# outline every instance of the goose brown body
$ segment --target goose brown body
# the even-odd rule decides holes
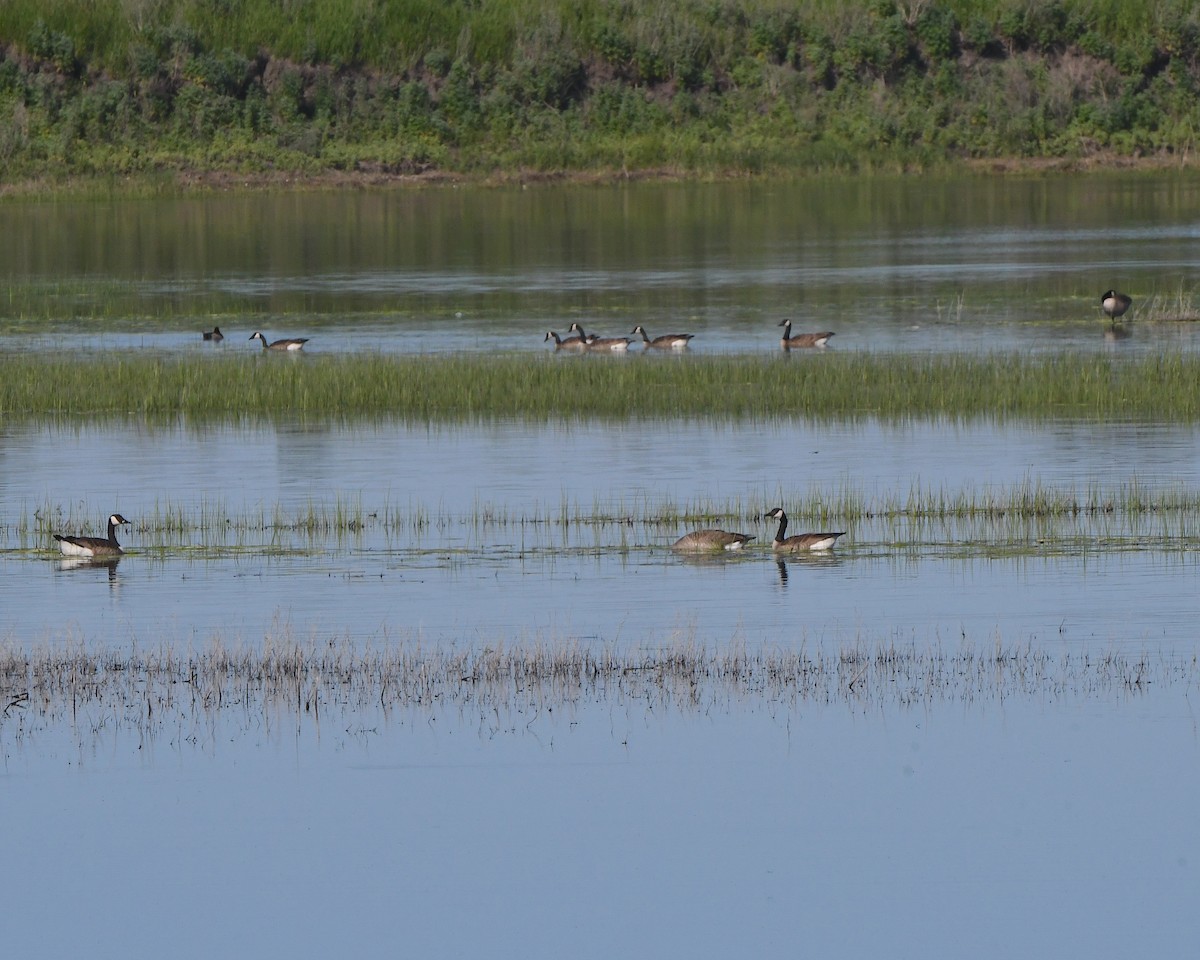
[[[1126,313],[1132,304],[1132,298],[1127,295],[1110,289],[1103,294],[1101,300],[1102,309],[1111,321],[1115,321]]]
[[[261,332],[256,332],[248,339],[261,341],[264,350],[283,351],[298,351],[303,349],[304,344],[308,342],[309,338],[297,338],[281,339],[270,342],[268,342]]]
[[[569,329],[583,339],[587,350],[595,352],[622,352],[627,351],[630,342],[629,338],[610,338],[600,337],[594,334],[590,335],[585,334],[579,322],[573,322]]]
[[[553,341],[556,350],[583,351],[586,347],[586,340],[582,337],[570,337],[564,340],[554,331],[548,331],[543,341]]]
[[[202,337],[204,341],[221,342],[224,338],[224,336],[219,329],[219,327],[214,327],[212,331],[206,331],[202,332]]]
[[[630,333],[635,334],[641,334],[644,349],[669,349],[682,350],[689,348],[689,341],[694,338],[694,334],[673,334],[661,335],[652,339],[648,335],[643,326],[639,324]]]
[[[729,551],[741,549],[745,544],[755,539],[754,535],[748,535],[730,532],[718,529],[703,529],[686,534],[680,538],[672,545],[672,549],[689,552],[711,552],[725,550]]]
[[[791,319],[785,319],[778,325],[784,327],[784,331],[780,341],[782,349],[786,351],[795,348],[824,348],[832,336],[836,335],[832,331],[798,334],[794,336],[791,333],[792,323]]]
[[[116,528],[121,525],[126,525],[131,523],[121,515],[113,513],[108,519],[108,538],[53,534],[62,554],[74,557],[94,557],[122,555],[123,551],[116,539]]]
[[[831,549],[838,538],[845,535],[845,531],[837,532],[808,532],[787,537],[786,532],[788,521],[786,514],[780,506],[764,514],[764,518],[779,520],[779,525],[771,547],[778,552],[821,551]]]

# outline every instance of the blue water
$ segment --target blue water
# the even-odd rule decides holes
[[[146,734],[91,702],[42,725],[17,675],[0,678],[0,819],[7,823],[4,950],[18,956],[572,956],[1177,956],[1193,949],[1200,852],[1194,820],[1198,762],[1194,681],[1096,689],[1045,687],[921,703],[716,698],[698,708],[605,696],[550,711],[441,704],[384,713],[371,706],[300,716],[248,706]],[[776,561],[768,508],[852,491],[868,499],[1042,486],[1080,493],[1133,483],[1191,493],[1198,467],[1198,431],[1174,424],[808,423],[784,417],[773,423],[564,424],[431,427],[264,424],[195,429],[138,423],[0,424],[0,646],[6,649],[255,647],[268,638],[468,646],[509,642],[856,650],[890,644],[1194,661],[1199,532],[1189,517],[1117,515],[1066,522],[853,523],[831,557]],[[248,335],[312,336],[312,352],[540,351],[546,329],[695,331],[695,353],[775,351],[779,318],[838,333],[829,350],[899,352],[1104,350],[1133,356],[1195,349],[1195,324],[1150,322],[1152,298],[1190,295],[1200,206],[1191,178],[1159,176],[614,188],[233,196],[138,202],[7,203],[0,207],[0,269],[10,297],[0,308],[0,350],[200,352],[199,331],[217,324],[230,336],[209,358],[251,348]],[[743,556],[696,563],[666,549],[683,530],[648,519],[707,501],[740,503],[757,544]],[[135,521],[118,566],[68,568],[54,551],[51,532],[99,533],[113,509]],[[1128,339],[1105,339],[1098,294],[1115,286],[1136,298]],[[297,516],[346,507],[370,518],[359,533],[297,530]],[[163,533],[147,519],[172,510],[213,519],[202,533]],[[634,521],[564,525],[561,517],[635,516]]]
[[[1196,471],[1200,440],[1192,427],[1133,424],[962,425],[782,424],[501,425],[421,428],[374,426],[154,428],[114,425],[73,428],[10,426],[0,467],[0,493],[7,532],[0,555],[0,636],[20,642],[81,635],[96,643],[179,642],[213,635],[255,643],[283,629],[304,635],[416,635],[432,640],[497,640],[533,632],[551,639],[755,641],[804,642],[902,636],[1109,644],[1193,645],[1191,593],[1200,533],[1188,518],[1111,516],[1041,523],[829,521],[848,533],[829,557],[776,562],[768,547],[776,526],[761,515],[771,508],[854,492],[870,501],[966,492],[977,499],[1036,483],[1080,496],[1123,483],[1185,491]],[[687,527],[651,522],[655,517],[708,502],[744,510],[740,528],[758,538],[743,555],[695,563],[666,549]],[[114,568],[64,567],[49,533],[103,533],[104,518],[115,509],[136,523],[123,537],[129,554]],[[361,531],[294,528],[310,512],[334,514],[340,505],[365,519]],[[171,511],[208,519],[204,529],[181,534],[137,527]]]

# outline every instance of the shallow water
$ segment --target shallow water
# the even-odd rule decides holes
[[[61,955],[265,953],[454,956],[482,952],[539,956],[692,955],[978,956],[1183,954],[1191,945],[1200,851],[1193,826],[1198,749],[1194,682],[1080,690],[1055,687],[917,706],[732,698],[695,708],[596,696],[555,710],[366,707],[316,716],[257,709],[146,735],[90,708],[25,734],[20,678],[0,679],[0,808],[15,869],[0,874],[9,951]],[[854,492],[871,499],[1044,487],[1069,491],[1194,488],[1200,437],[1193,427],[1151,423],[714,423],[266,424],[249,412],[242,426],[157,426],[140,422],[0,423],[0,643],[21,648],[203,649],[217,637],[235,648],[281,638],[476,647],[509,642],[839,650],[901,643],[933,648],[1026,649],[1195,661],[1196,519],[1187,515],[1104,515],[1055,520],[855,521],[831,556],[775,560],[767,508]],[[1131,355],[1194,349],[1197,325],[1147,321],[1150,298],[1190,293],[1200,205],[1192,177],[1128,177],[428,191],[0,205],[0,351],[147,350],[236,355],[256,328],[272,336],[312,335],[311,352],[547,351],[546,329],[694,331],[694,353],[775,351],[780,317],[836,333],[830,351],[1108,350]],[[654,519],[733,503],[758,544],[743,555],[696,562],[667,549],[685,527]],[[119,565],[68,567],[54,551],[50,532],[98,533],[112,509],[135,520]],[[1135,295],[1130,338],[1107,340],[1097,300],[1109,286]],[[361,527],[299,523],[304,514],[362,516]],[[215,348],[198,340],[215,323],[230,336]],[[175,511],[190,519],[182,531],[155,520]]]
[[[402,715],[353,727],[249,718],[251,729],[180,730],[177,738],[141,741],[104,728],[81,750],[70,737],[46,736],[5,763],[0,812],[13,824],[8,853],[23,868],[0,875],[0,889],[11,914],[5,937],[13,952],[128,957],[170,940],[180,958],[260,951],[310,957],[343,952],[387,956],[397,945],[427,958],[485,951],[502,955],[607,957],[628,952],[707,957],[790,954],[800,944],[817,955],[923,957],[961,952],[991,959],[1022,953],[1118,958],[1146,949],[1181,955],[1191,948],[1200,849],[1193,823],[1198,767],[1194,707],[1178,692],[943,705],[865,713],[846,703],[770,709],[739,701],[719,710],[648,710],[639,704],[581,703],[564,716]]]
[[[872,500],[968,491],[980,498],[1034,482],[1080,495],[1136,479],[1146,489],[1187,489],[1200,453],[1200,437],[1191,427],[1140,425],[782,424],[501,425],[419,428],[385,425],[354,427],[9,427],[0,466],[0,496],[30,527],[0,541],[2,635],[20,639],[84,635],[94,642],[192,640],[213,634],[256,642],[279,631],[485,641],[526,634],[615,641],[688,636],[714,644],[737,638],[793,643],[911,635],[1110,644],[1193,642],[1190,583],[1200,531],[1193,517],[1123,516],[1037,522],[834,520],[847,534],[829,555],[776,561],[767,549],[776,525],[761,516],[769,507],[855,491]],[[141,523],[175,511],[203,524],[199,530],[122,533],[129,555],[111,569],[63,565],[49,536],[54,507],[65,505],[69,532],[99,532],[110,509]],[[744,554],[696,561],[667,549],[686,528],[653,518],[706,503],[743,510],[742,529],[758,538]],[[340,507],[362,526],[296,526],[311,513],[334,517]]]

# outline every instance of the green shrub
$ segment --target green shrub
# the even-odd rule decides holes
[[[74,76],[79,68],[74,42],[70,36],[64,33],[51,30],[44,20],[39,19],[27,37],[27,47],[33,57],[53,64],[59,72]]]
[[[708,172],[722,165],[751,172],[926,164],[966,156],[1106,149],[1167,152],[1191,150],[1200,82],[1200,15],[1188,0],[1136,5],[1129,0],[998,0],[852,1],[718,0],[505,0],[428,3],[423,0],[308,0],[287,6],[272,0],[6,0],[0,8],[0,125],[6,176],[65,176],[111,162],[123,169],[163,162],[169,167],[285,162],[309,169],[436,162],[462,171],[533,162],[546,168],[650,165]]]
[[[938,62],[950,60],[957,54],[959,26],[957,18],[952,10],[938,5],[933,5],[921,11],[914,25],[914,30],[926,58],[932,62]]]

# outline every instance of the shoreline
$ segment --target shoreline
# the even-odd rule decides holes
[[[375,170],[269,171],[242,172],[223,169],[164,171],[130,175],[100,174],[52,180],[26,179],[0,184],[0,200],[47,198],[57,196],[91,196],[188,195],[229,192],[431,189],[468,187],[495,188],[542,186],[606,186],[625,183],[687,183],[772,182],[811,179],[906,178],[935,175],[941,177],[1013,177],[1159,173],[1163,172],[1196,173],[1200,165],[1192,156],[1162,155],[1136,157],[1116,154],[1100,154],[1079,158],[982,158],[942,164],[932,169],[856,172],[827,172],[796,169],[757,173],[742,171],[700,172],[664,167],[629,169],[543,171],[523,169],[474,173],[442,169],[400,173]]]

